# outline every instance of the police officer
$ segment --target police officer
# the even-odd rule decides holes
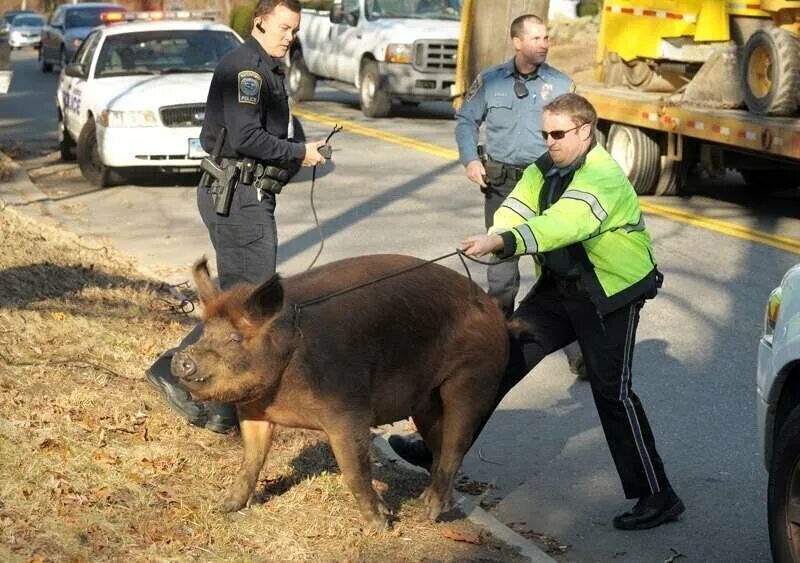
[[[197,203],[216,253],[220,286],[225,290],[238,282],[261,283],[274,273],[276,268],[277,235],[274,215],[277,193],[292,174],[301,166],[313,166],[326,161],[319,152],[325,141],[305,143],[294,142],[288,138],[291,119],[285,85],[283,60],[299,28],[301,6],[299,0],[260,0],[255,9],[252,31],[244,44],[221,59],[214,72],[207,99],[206,114],[200,136],[202,146],[208,153],[212,151],[223,127],[227,132],[221,147],[222,166],[227,170],[236,167],[236,180],[228,215],[219,215],[214,208],[222,187],[218,181],[211,182],[208,190],[200,186],[197,193]],[[235,411],[231,405],[206,402],[194,402],[170,373],[170,363],[176,348],[162,355],[146,373],[148,380],[163,393],[170,405],[192,423],[219,432],[227,431],[236,424]],[[199,324],[182,342],[178,349],[195,342],[203,329]]]
[[[593,140],[596,112],[586,98],[570,93],[558,97],[545,107],[542,133],[549,150],[531,166],[495,215],[489,234],[468,237],[463,248],[471,257],[494,253],[500,258],[530,254],[545,254],[544,271],[512,317],[521,330],[511,341],[510,362],[496,399],[498,405],[503,396],[546,356],[577,339],[581,344],[598,415],[626,497],[639,499],[634,507],[612,519],[614,527],[625,530],[647,529],[677,518],[684,510],[684,504],[670,486],[640,399],[633,391],[631,370],[636,330],[644,300],[654,297],[660,281],[651,242],[634,188],[613,158]]]
[[[510,34],[516,54],[513,58],[480,74],[472,84],[456,117],[458,121],[455,132],[461,163],[465,166],[467,178],[481,188],[485,197],[485,221],[487,230],[491,225],[494,214],[520,178],[525,168],[546,152],[547,148],[540,134],[542,107],[558,95],[576,90],[573,81],[565,74],[545,63],[549,48],[548,28],[540,18],[532,14],[525,14],[514,19],[510,27]],[[498,301],[507,318],[511,317],[520,283],[518,260],[514,259],[488,268],[489,294]],[[585,376],[583,361],[577,346],[571,345],[565,349],[571,370],[580,377]],[[483,161],[478,154],[479,131],[481,124],[485,124],[486,146]]]

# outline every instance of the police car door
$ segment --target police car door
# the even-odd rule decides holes
[[[62,97],[63,116],[65,127],[73,138],[77,140],[87,113],[87,109],[83,93],[87,83],[92,80],[91,76],[93,59],[101,34],[100,30],[95,30],[83,41],[76,54],[73,62],[81,65],[84,70],[84,77],[71,77],[62,72],[60,89]]]

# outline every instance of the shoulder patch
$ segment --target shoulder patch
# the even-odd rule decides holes
[[[478,74],[465,95],[464,100],[466,102],[470,101],[480,90],[483,84],[483,78],[481,74]]]
[[[260,74],[251,70],[245,70],[238,73],[238,99],[239,103],[258,104],[260,100],[260,94],[262,82],[262,78]]]

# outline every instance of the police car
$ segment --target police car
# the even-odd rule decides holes
[[[229,27],[199,18],[214,18],[214,13],[172,12],[118,13],[108,13],[105,24],[94,29],[82,43],[71,62],[61,72],[57,94],[57,104],[60,153],[63,160],[77,160],[82,173],[89,182],[100,187],[121,182],[120,168],[148,166],[169,169],[198,166],[205,153],[199,143],[200,128],[204,117],[206,99],[214,68],[223,56],[240,45],[243,40]]]

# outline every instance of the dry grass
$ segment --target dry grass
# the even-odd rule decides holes
[[[189,426],[173,414],[144,380],[143,371],[159,352],[178,341],[194,322],[172,311],[162,299],[171,299],[164,286],[143,278],[127,260],[110,249],[31,221],[9,208],[0,211],[0,507],[0,561],[190,560],[427,561],[520,560],[520,556],[462,519],[432,525],[424,519],[422,505],[415,499],[425,485],[425,478],[374,458],[376,485],[399,518],[391,533],[365,534],[353,500],[343,484],[324,436],[312,432],[283,429],[276,439],[255,500],[248,509],[228,516],[215,512],[241,458],[238,435],[218,435]],[[479,545],[457,540],[478,539]]]

